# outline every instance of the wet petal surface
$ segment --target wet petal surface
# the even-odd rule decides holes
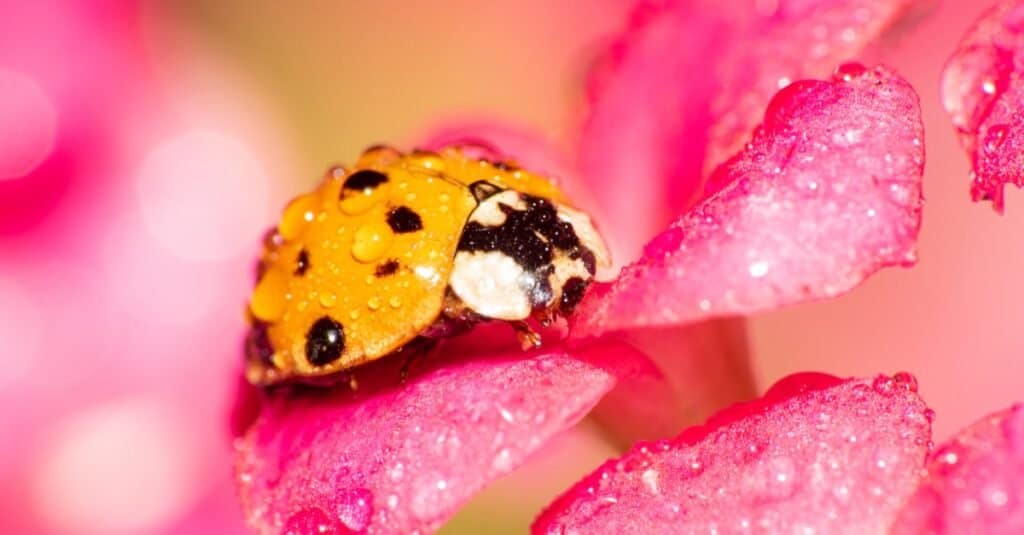
[[[897,534],[981,534],[1004,535],[1024,533],[1024,406],[1018,405],[989,416],[961,432],[951,440],[937,448],[927,464],[928,476],[906,507],[892,531]]]
[[[580,174],[591,181],[601,209],[615,225],[608,236],[622,263],[637,257],[641,245],[701,197],[702,178],[744,144],[773,93],[793,80],[826,76],[838,64],[855,57],[914,2],[907,0],[784,0],[776,2],[737,0],[697,2],[685,1],[641,2],[626,30],[613,42],[593,71],[588,86],[590,109],[580,138]]]
[[[992,201],[994,208],[1001,212],[1004,205],[1004,188],[1007,183],[1024,187],[1024,132],[1021,128],[1024,120],[1024,1],[1003,1],[981,17],[965,36],[943,72],[942,85],[943,103],[960,135],[961,142],[971,159],[973,167],[971,189],[972,199]]]
[[[927,453],[930,434],[930,413],[916,393],[916,381],[908,374],[842,381],[822,374],[803,374],[784,379],[759,400],[732,407],[713,417],[705,426],[688,429],[674,440],[637,445],[621,459],[609,461],[556,500],[534,524],[533,533],[735,533],[748,531],[771,533],[881,533],[918,484]]]
[[[576,311],[573,335],[582,337],[616,329],[684,323],[708,317],[744,314],[800,302],[831,297],[851,289],[881,267],[913,264],[922,205],[923,133],[917,96],[907,82],[883,68],[867,69],[854,63],[840,67],[831,81],[799,81],[779,92],[769,105],[764,120],[745,149],[717,169],[708,185],[718,190],[649,243],[639,261],[627,267],[613,283],[595,285]]]
[[[264,534],[285,530],[297,534],[329,532],[409,533],[436,529],[485,484],[513,469],[554,435],[578,422],[614,384],[616,375],[637,372],[641,357],[625,346],[607,345],[570,355],[556,348],[528,355],[515,351],[483,357],[453,350],[427,358],[422,371],[399,385],[400,362],[378,362],[359,372],[355,393],[346,388],[281,390],[271,393],[257,421],[237,444],[237,479],[248,523]]]

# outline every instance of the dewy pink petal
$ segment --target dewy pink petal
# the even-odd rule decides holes
[[[251,526],[264,533],[276,533],[286,528],[296,533],[315,533],[321,527],[338,532],[404,533],[435,530],[488,482],[512,470],[555,434],[577,423],[614,384],[616,375],[642,371],[642,357],[623,345],[607,344],[573,356],[556,348],[525,356],[517,351],[483,357],[432,356],[426,364],[431,368],[400,385],[398,381],[400,363],[378,362],[358,372],[359,390],[273,392],[259,418],[238,445],[237,474],[243,506]]]
[[[928,475],[917,492],[908,503],[892,531],[896,534],[978,534],[1007,535],[1024,533],[1024,406],[1016,405],[1011,408],[987,417],[961,432],[951,440],[935,450],[927,466]]]
[[[761,112],[777,90],[794,80],[827,76],[836,65],[855,58],[920,0],[781,0],[777,2],[739,2],[751,16],[745,22],[745,41],[730,43],[721,65],[722,87],[712,104],[713,123],[709,150],[704,169],[709,172],[741,148],[759,119]]]
[[[997,211],[1002,211],[1004,204],[1004,188],[1006,184],[1024,185],[1024,99],[1024,1],[1004,1],[987,12],[965,36],[943,72],[942,85],[943,102],[961,136],[962,144],[970,156],[973,167],[971,193],[974,200],[990,200]]]
[[[626,31],[612,44],[593,71],[589,82],[590,110],[581,135],[580,166],[582,175],[591,181],[601,209],[616,223],[609,236],[613,249],[624,261],[638,256],[640,245],[701,197],[702,176],[741,147],[773,93],[791,80],[828,75],[835,65],[856,56],[914,2],[907,0],[780,1],[766,2],[740,0],[729,2],[640,2]]]
[[[581,304],[575,317],[574,336],[589,336],[611,330],[691,322],[709,317],[745,314],[800,302],[831,297],[851,289],[881,267],[913,264],[922,206],[923,132],[917,96],[905,81],[884,68],[867,69],[854,63],[842,66],[831,81],[800,81],[785,88],[770,102],[763,124],[743,151],[718,169],[711,181],[725,185],[648,244],[641,260],[627,267],[613,283],[596,285]]]
[[[909,374],[843,381],[819,374],[807,374],[786,379],[758,401],[737,405],[712,418],[705,427],[691,428],[672,440],[638,445],[620,459],[609,461],[554,502],[534,524],[534,534],[610,533],[631,534],[737,532],[795,533],[812,532],[878,533],[888,526],[904,501],[916,489],[927,454],[930,431],[929,411],[916,393],[916,381]]]

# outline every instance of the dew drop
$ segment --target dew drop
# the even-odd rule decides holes
[[[352,192],[344,195],[339,204],[341,211],[349,215],[360,215],[370,210],[383,196],[382,191],[386,188],[386,184],[373,188],[367,188],[361,191]]]
[[[872,381],[872,387],[877,393],[888,396],[893,394],[895,391],[895,381],[891,377],[884,375],[879,375]]]
[[[417,152],[412,155],[410,159],[413,165],[427,169],[442,171],[445,169],[445,161],[438,154],[431,152]]]
[[[331,518],[320,508],[313,507],[302,509],[290,516],[285,523],[282,533],[285,535],[312,535],[316,534],[329,535],[337,535],[350,533],[350,531],[341,526],[337,520]]]
[[[918,392],[918,382],[915,376],[907,372],[897,372],[892,378],[896,386],[904,389],[910,392]]]
[[[370,490],[363,488],[344,489],[336,494],[335,514],[347,528],[354,532],[362,532],[369,526],[373,512],[373,496]]]
[[[308,224],[314,221],[319,203],[319,197],[314,193],[310,193],[296,198],[286,207],[283,215],[278,227],[278,231],[285,240],[293,240],[299,237]]]
[[[337,296],[334,292],[326,291],[320,294],[319,299],[320,304],[325,308],[331,308],[335,306],[337,302]]]
[[[1005,124],[998,124],[990,127],[985,134],[983,145],[986,152],[995,152],[1002,146],[1009,134],[1009,126]]]
[[[354,258],[359,262],[368,263],[378,260],[385,254],[393,241],[394,235],[392,231],[385,222],[374,222],[363,225],[356,231],[351,251]]]
[[[396,309],[401,307],[402,303],[401,298],[397,296],[393,296],[391,297],[390,297],[388,302],[391,307]]]
[[[375,296],[370,298],[367,302],[367,307],[371,310],[376,311],[381,307],[381,303],[378,297]]]
[[[854,62],[848,62],[850,63],[845,63],[836,68],[834,75],[835,78],[845,82],[849,82],[864,75],[867,69],[861,64]]]
[[[282,270],[276,267],[272,267],[265,272],[254,290],[250,304],[250,309],[254,317],[262,321],[272,323],[280,319],[286,308],[286,296],[289,279],[288,275]]]

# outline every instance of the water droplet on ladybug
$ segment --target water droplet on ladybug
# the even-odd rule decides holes
[[[254,317],[264,322],[273,323],[280,319],[286,308],[286,296],[289,279],[288,275],[278,267],[272,267],[265,272],[254,290],[250,305],[250,309]]]
[[[320,200],[317,194],[308,194],[296,198],[287,206],[278,227],[279,234],[286,240],[293,240],[299,237],[307,226],[316,218],[316,214],[319,208]]]
[[[365,263],[373,262],[381,258],[390,247],[394,237],[394,233],[384,221],[365,224],[356,231],[351,251],[353,256],[357,261]]]
[[[328,291],[323,293],[319,295],[319,301],[322,306],[326,308],[331,308],[335,306],[337,302],[337,295],[333,292]]]

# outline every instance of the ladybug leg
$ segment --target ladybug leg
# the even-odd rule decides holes
[[[518,340],[523,351],[540,348],[542,344],[541,335],[532,329],[526,321],[512,321],[510,324],[516,332]]]
[[[409,376],[413,367],[417,362],[422,360],[436,349],[440,339],[420,336],[411,341],[396,352],[396,356],[404,359],[400,372],[400,382],[405,383]]]

